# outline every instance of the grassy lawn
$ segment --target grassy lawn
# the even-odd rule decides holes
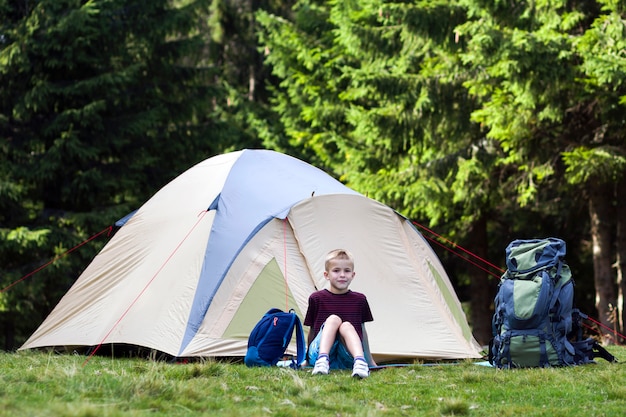
[[[172,364],[141,359],[127,359],[95,357],[86,362],[84,356],[26,352],[22,353],[0,353],[0,416],[187,416],[192,415],[221,416],[510,416],[520,417],[535,416],[563,417],[626,416],[626,348],[617,347],[610,350],[621,362],[614,365],[600,359],[596,365],[556,369],[498,370],[468,362],[452,365],[390,368],[374,372],[365,380],[351,379],[349,371],[336,371],[327,376],[312,376],[309,371],[278,368],[248,368],[243,365],[208,361],[186,364]]]

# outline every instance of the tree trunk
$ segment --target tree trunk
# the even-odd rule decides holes
[[[248,100],[250,101],[254,101],[255,97],[256,85],[256,80],[255,69],[254,65],[249,65],[249,77],[248,96]]]
[[[625,199],[626,195],[622,195],[626,189],[626,178],[623,178],[618,184],[616,189],[617,211],[616,219],[617,225],[616,260],[617,272],[618,294],[617,306],[618,310],[618,322],[617,329],[620,334],[625,335],[626,313],[624,303],[624,298],[626,291],[626,203]],[[621,345],[625,340],[617,339]]]
[[[611,261],[611,214],[612,188],[605,184],[595,185],[589,186],[589,211],[591,223],[591,234],[593,249],[594,279],[596,296],[595,304],[601,323],[612,329],[614,324],[611,322],[612,310],[616,305],[616,301]],[[603,338],[603,343],[608,344],[614,341],[610,334],[604,333]]]
[[[477,268],[470,267],[468,270],[470,275],[470,284],[471,298],[470,302],[471,310],[471,320],[474,336],[481,345],[487,345],[492,337],[491,321],[493,314],[492,306],[495,294],[494,288],[497,286],[487,273]],[[482,216],[473,226],[469,236],[473,252],[482,259],[488,259],[487,249],[488,247],[487,232],[487,220]]]
[[[14,315],[9,312],[0,313],[0,323],[2,324],[4,339],[4,351],[11,351],[15,350],[15,329],[12,317]]]

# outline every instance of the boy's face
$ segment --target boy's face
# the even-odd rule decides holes
[[[347,292],[351,283],[355,275],[353,268],[353,263],[348,259],[335,259],[329,262],[329,268],[324,273],[324,277],[330,282],[330,292],[337,294],[342,294]]]

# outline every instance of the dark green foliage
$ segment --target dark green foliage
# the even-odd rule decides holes
[[[260,41],[271,51],[266,59],[282,82],[276,89],[275,104],[291,146],[306,150],[309,159],[326,168],[353,188],[386,203],[410,217],[424,220],[452,239],[471,248],[478,246],[472,237],[479,225],[488,233],[483,256],[502,260],[505,245],[515,238],[559,236],[571,242],[572,258],[586,259],[589,248],[584,245],[589,228],[585,190],[590,184],[576,178],[619,179],[624,170],[623,116],[623,66],[624,12],[616,2],[492,2],[464,0],[456,1],[300,1],[296,9],[299,17],[290,22],[264,13],[258,17],[264,28]],[[466,262],[450,274],[461,282],[468,278]]]
[[[624,199],[618,183],[624,176],[626,161],[623,108],[626,103],[624,2],[606,1],[515,2],[472,0],[445,1],[317,0],[288,1],[210,0],[178,1],[64,0],[0,1],[0,285],[4,287],[86,240],[143,203],[149,196],[189,166],[216,153],[247,147],[273,148],[301,158],[324,169],[358,191],[383,202],[473,251],[479,228],[488,236],[480,255],[503,265],[504,248],[511,239],[556,236],[568,241],[568,258],[588,312],[594,305],[587,197],[597,182],[607,185],[610,208]],[[4,347],[13,348],[33,330],[108,238],[103,234],[0,296]],[[473,277],[468,263],[436,247],[462,295]],[[603,220],[613,230],[623,230],[612,214]]]
[[[107,1],[42,0],[29,2],[0,2],[0,154],[2,159],[0,184],[1,282],[2,288],[27,274],[106,227],[137,207],[159,188],[191,165],[237,143],[240,134],[220,121],[217,104],[225,103],[226,91],[212,81],[217,69],[202,60],[206,40],[198,29],[207,13],[207,5],[202,1],[189,2],[183,7],[169,1]],[[14,329],[19,340],[32,331],[87,264],[89,260],[107,239],[101,235],[98,240],[80,250],[82,254],[56,261],[33,279],[26,280],[0,295],[0,307],[12,323],[24,323],[24,328]],[[13,330],[7,327],[4,347],[14,348]]]

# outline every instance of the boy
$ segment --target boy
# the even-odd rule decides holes
[[[325,266],[324,277],[330,284],[329,288],[314,292],[310,297],[304,325],[310,326],[308,341],[309,345],[308,354],[309,363],[314,363],[313,375],[329,373],[329,369],[353,369],[352,377],[365,378],[369,376],[369,363],[376,366],[369,352],[368,343],[364,323],[374,320],[365,295],[350,290],[349,287],[355,275],[353,257],[348,251],[341,249],[330,251],[325,260]],[[366,351],[368,356],[366,361]]]

